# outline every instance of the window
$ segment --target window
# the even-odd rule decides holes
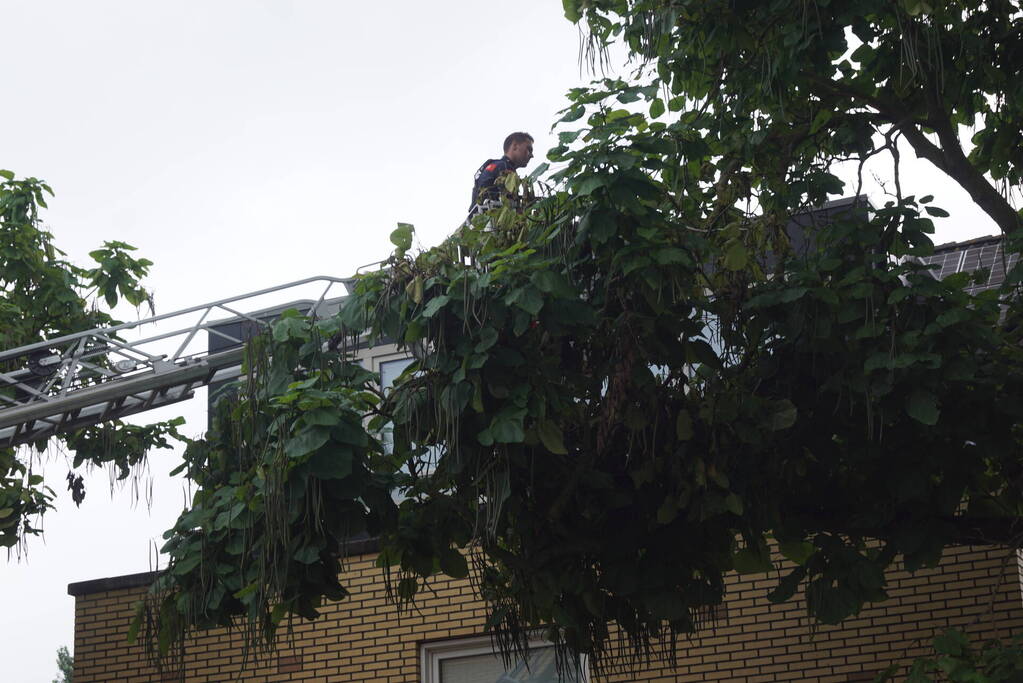
[[[476,639],[430,643],[422,646],[422,683],[584,683],[588,678],[584,673],[581,678],[577,672],[567,672],[559,679],[557,673],[554,647],[541,641],[532,643],[528,663],[520,660],[507,669],[502,657],[494,652],[489,637]]]
[[[378,364],[378,370],[381,380],[381,389],[387,392],[393,385],[398,376],[413,362],[413,358],[406,357],[392,360],[380,361]],[[383,428],[380,436],[386,450],[390,452],[393,445],[392,428],[390,423]]]
[[[394,381],[404,370],[409,365],[413,362],[414,358],[401,358],[403,359],[383,361],[379,363],[379,370],[381,378],[381,387],[385,390],[393,386]]]

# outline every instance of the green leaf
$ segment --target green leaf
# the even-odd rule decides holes
[[[325,408],[317,408],[302,413],[302,418],[306,425],[324,426],[329,427],[334,425],[341,421],[341,417],[337,410]]]
[[[303,339],[307,336],[308,326],[308,320],[302,317],[282,315],[282,317],[273,323],[272,330],[272,335],[275,341],[282,342],[286,341],[291,338]],[[297,311],[288,311],[293,312],[297,314]]]
[[[398,223],[398,227],[391,233],[389,238],[391,242],[396,248],[398,255],[401,256],[411,248],[413,238],[414,228],[411,224],[405,223]]]
[[[299,458],[319,448],[325,444],[330,437],[330,430],[321,427],[311,426],[302,429],[298,433],[287,440],[284,451],[289,458]]]
[[[577,23],[581,18],[581,11],[579,5],[579,0],[562,0],[565,17],[573,23]]]
[[[491,327],[484,327],[479,334],[479,340],[474,349],[477,353],[482,353],[490,349],[496,342],[498,338],[498,331]]]
[[[651,118],[656,118],[660,116],[665,112],[665,108],[664,102],[659,98],[655,98],[651,104],[649,111]]]
[[[805,565],[806,562],[815,551],[815,547],[812,543],[805,541],[787,541],[785,542],[779,542],[779,549],[783,557],[798,565]]]
[[[454,548],[450,548],[445,551],[440,553],[439,560],[440,569],[445,574],[453,578],[459,579],[466,578],[469,573],[467,561],[463,555]]]
[[[581,105],[575,105],[567,110],[559,120],[559,122],[572,122],[582,118],[585,114],[586,108]]]
[[[145,602],[140,600],[132,603],[133,613],[133,617],[130,623],[126,638],[129,644],[135,644],[144,616]]]
[[[793,426],[797,420],[798,412],[794,404],[790,401],[786,399],[776,403],[776,411],[772,413],[768,421],[768,427],[773,431],[779,431],[787,429]]]
[[[530,182],[535,181],[549,169],[549,165],[546,161],[538,165],[532,172],[531,171],[525,179]]]
[[[777,587],[768,593],[767,598],[773,603],[779,603],[787,601],[795,594],[806,575],[806,569],[801,566],[797,566],[793,571],[780,579]]]
[[[14,172],[4,169],[0,169],[0,177],[2,177],[9,181],[13,181],[15,176]],[[569,2],[571,0],[565,0],[565,2]]]
[[[198,548],[193,548],[191,553],[175,561],[171,569],[171,573],[178,576],[182,576],[189,573],[199,565],[202,559],[202,555]]]
[[[961,657],[969,648],[969,642],[965,635],[960,631],[956,629],[949,629],[944,632],[933,639],[934,648],[937,653],[956,657]]]
[[[723,260],[724,267],[729,270],[736,271],[745,268],[748,262],[748,253],[745,246],[740,242],[737,241],[732,243],[725,253]]]
[[[494,420],[489,429],[494,442],[501,443],[521,443],[525,437],[521,420],[517,420],[506,418],[499,418]]]
[[[294,553],[292,557],[293,560],[302,564],[312,564],[318,561],[320,556],[320,548],[314,545],[306,545],[299,548],[299,550]]]
[[[423,285],[423,279],[421,275],[417,275],[406,287],[406,294],[417,304],[422,302],[424,292]]]
[[[309,475],[325,480],[334,479],[344,479],[352,474],[354,456],[351,448],[343,447],[341,448],[332,448],[319,450],[309,461]]]
[[[537,315],[543,306],[543,300],[542,296],[537,290],[530,286],[525,286],[513,291],[506,299],[506,303],[516,306],[533,316]]]
[[[937,399],[933,393],[924,389],[917,389],[909,396],[906,406],[906,411],[909,416],[921,423],[929,426],[933,426],[937,423],[940,413]]]
[[[550,270],[541,270],[534,274],[531,278],[533,284],[544,293],[552,293],[567,286],[564,280],[564,278],[560,273]]]
[[[557,454],[567,454],[567,450],[564,444],[562,429],[554,421],[548,420],[544,420],[539,423],[537,431],[540,438],[545,448],[552,453]]]
[[[814,118],[809,131],[811,135],[812,135],[819,131],[833,116],[833,111],[829,109],[823,109],[818,112]]]
[[[423,317],[428,318],[432,317],[451,300],[447,295],[440,295],[430,300],[423,309],[422,314]]]
[[[580,196],[585,196],[590,194],[597,189],[607,184],[607,177],[598,175],[590,175],[585,177],[580,181],[574,184],[575,193]]]

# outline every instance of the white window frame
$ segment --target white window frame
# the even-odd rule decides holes
[[[370,348],[363,358],[370,371],[375,373],[380,374],[382,365],[387,362],[406,360],[415,360],[414,357],[407,352],[399,352],[394,345],[389,344],[384,346]]]
[[[420,645],[420,661],[421,683],[442,683],[440,669],[442,661],[448,659],[495,654],[491,638],[487,636],[425,642]],[[551,642],[541,639],[530,639],[529,644],[529,649],[553,647]],[[587,659],[582,657],[582,683],[589,683],[590,679]]]

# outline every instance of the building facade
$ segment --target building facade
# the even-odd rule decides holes
[[[386,596],[384,571],[377,566],[373,542],[364,542],[345,563],[343,583],[353,591],[349,600],[326,605],[318,621],[294,621],[290,630],[283,628],[276,653],[243,653],[240,632],[217,629],[192,636],[185,646],[184,671],[160,671],[147,661],[141,642],[130,646],[126,635],[138,601],[154,577],[151,573],[72,583],[68,592],[76,598],[74,655],[76,683],[164,681],[212,682],[231,681],[324,681],[408,683],[496,683],[556,681],[544,672],[543,650],[527,676],[501,676],[503,666],[484,631],[485,610],[468,581],[437,576],[410,611],[399,613]],[[766,598],[778,578],[773,574],[729,576],[726,600],[715,624],[676,645],[676,663],[671,665],[662,647],[648,662],[621,662],[617,671],[588,677],[592,681],[732,681],[748,683],[774,681],[866,682],[893,663],[907,663],[930,652],[931,639],[951,626],[966,630],[979,642],[1023,632],[1023,601],[1019,558],[1014,550],[991,548],[949,549],[938,568],[889,575],[889,600],[870,607],[838,626],[815,625],[808,617],[802,595],[778,606]]]

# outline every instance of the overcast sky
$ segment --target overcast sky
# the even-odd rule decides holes
[[[346,276],[389,253],[388,235],[398,221],[415,223],[421,244],[431,246],[446,237],[464,216],[475,169],[488,157],[501,155],[500,142],[512,130],[527,130],[536,137],[537,163],[552,144],[549,129],[568,89],[589,78],[578,71],[578,31],[562,17],[559,0],[521,0],[513,4],[467,1],[365,3],[279,0],[146,2],[2,0],[4,73],[0,109],[0,168],[46,179],[57,193],[44,217],[59,245],[81,264],[103,240],[124,240],[155,262],[149,282],[161,313],[314,275]],[[177,459],[169,453],[152,458],[154,502],[133,504],[128,490],[110,495],[105,472],[92,473],[84,506],[76,510],[62,486],[67,467],[61,454],[47,459],[47,479],[57,492],[58,511],[45,517],[46,538],[29,540],[28,557],[0,563],[0,679],[14,683],[50,682],[56,674],[55,649],[73,642],[73,599],[66,594],[67,583],[149,570],[163,531],[171,526],[186,499],[181,483],[165,476]],[[902,177],[908,192],[934,193],[953,216],[939,224],[938,242],[996,232],[960,190],[911,160]],[[189,435],[199,435],[205,423],[204,399],[147,414],[154,419],[186,414]],[[867,187],[873,199],[882,199],[878,187]]]

